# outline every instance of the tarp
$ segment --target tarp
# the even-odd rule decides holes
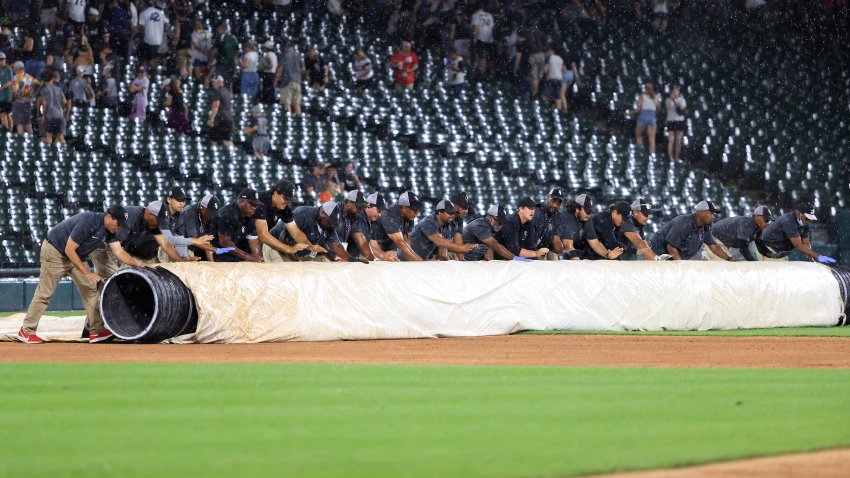
[[[377,339],[501,335],[523,330],[695,330],[836,325],[844,312],[838,284],[827,267],[812,263],[778,262],[738,263],[694,261],[674,262],[615,261],[497,262],[345,263],[226,264],[196,263],[169,264],[164,266],[179,276],[195,295],[199,314],[197,333],[176,338],[177,342],[232,343]]]
[[[434,262],[422,263],[345,263],[227,264],[192,263],[163,265],[178,275],[194,294],[198,304],[199,319],[197,332],[172,340],[181,343],[305,341],[501,335],[523,330],[695,330],[836,325],[843,313],[839,287],[828,268],[817,264],[796,262],[725,263],[721,262],[627,262],[585,261],[520,263],[496,261],[487,263]],[[84,317],[42,318],[38,334],[50,340],[79,340]],[[23,313],[0,320],[0,340],[12,340],[21,324]]]

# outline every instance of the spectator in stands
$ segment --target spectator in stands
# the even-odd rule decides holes
[[[528,55],[528,61],[530,68],[528,79],[532,95],[537,96],[539,92],[539,84],[544,75],[545,59],[545,50],[547,41],[545,35],[537,28],[531,28],[525,36],[525,44],[523,53]],[[519,55],[516,61],[521,60],[523,56]],[[514,68],[516,72],[518,66],[515,62]]]
[[[194,75],[197,80],[202,81],[206,78],[208,61],[208,56],[212,47],[212,35],[201,20],[195,20],[194,29],[191,36],[191,47],[190,51],[192,58]]]
[[[141,121],[146,120],[146,113],[148,102],[148,94],[150,83],[147,72],[147,67],[141,65],[137,70],[137,75],[133,82],[129,85],[129,92],[134,95],[131,110],[131,118]]]
[[[319,92],[323,91],[329,83],[329,68],[323,59],[319,54],[315,47],[310,47],[304,61],[304,66],[308,76],[308,86],[314,90]]]
[[[561,12],[561,17],[572,23],[575,27],[577,31],[582,32],[582,24],[592,20],[589,14],[581,0],[571,0],[569,5],[564,6]]]
[[[225,80],[221,75],[217,75],[212,80],[211,109],[208,124],[210,128],[210,139],[213,144],[217,144],[221,141],[228,148],[234,146],[231,139],[233,124],[232,93],[228,87],[224,84]]]
[[[86,11],[86,3],[84,0],[68,1],[66,0],[64,6],[63,17],[69,20],[78,29],[84,25],[86,18],[85,19]]]
[[[358,176],[355,171],[355,166],[353,161],[347,161],[344,165],[340,186],[343,191],[347,191],[358,190],[362,188],[362,184]]]
[[[648,136],[649,148],[650,154],[654,154],[656,145],[657,117],[656,119],[657,111],[660,105],[660,100],[655,91],[653,83],[645,83],[644,90],[639,96],[636,105],[636,117],[635,138],[638,145],[643,147],[643,136],[645,132]]]
[[[57,17],[55,26],[50,37],[48,37],[48,41],[46,47],[46,66],[61,71],[68,60],[65,59],[70,57],[69,52],[71,47],[75,41],[76,33],[72,25],[68,23],[61,17]]]
[[[99,58],[101,53],[104,49],[108,41],[108,32],[105,26],[101,20],[99,11],[95,8],[89,8],[87,16],[87,21],[84,30],[84,35],[87,39],[94,58]]]
[[[668,21],[668,0],[652,0],[652,25],[657,30],[662,31],[666,30]]]
[[[460,8],[456,8],[454,15],[448,22],[448,36],[449,48],[454,47],[460,56],[469,59],[471,51],[472,25],[469,18],[465,11]]]
[[[482,2],[478,10],[472,16],[470,21],[472,37],[472,48],[479,73],[483,75],[487,72],[488,64],[494,60],[496,53],[496,47],[493,35],[495,23],[493,15],[486,10],[486,5]]]
[[[100,106],[106,108],[113,108],[117,106],[119,101],[117,80],[113,76],[113,67],[110,65],[106,65],[103,70],[101,82],[96,95],[100,100]]]
[[[12,121],[19,135],[26,133],[31,135],[33,134],[32,123],[32,115],[33,103],[37,89],[42,84],[39,80],[25,73],[24,63],[17,61],[13,65],[14,78],[8,85],[12,90],[12,108],[11,115]]]
[[[181,79],[188,78],[191,70],[192,54],[192,41],[194,27],[192,19],[188,16],[186,12],[180,9],[177,13],[173,35],[172,43],[175,54],[175,65]]]
[[[167,109],[168,113],[167,118],[167,127],[175,130],[184,136],[191,134],[191,129],[188,117],[188,107],[185,102],[180,80],[176,77],[171,79],[166,89],[167,95],[163,106]]]
[[[269,126],[267,118],[263,115],[262,108],[258,105],[254,105],[251,110],[252,115],[251,124],[243,129],[246,135],[254,135],[252,146],[255,157],[261,158],[268,153],[270,147],[269,134],[268,132]]]
[[[81,38],[81,45],[77,48],[76,55],[71,59],[70,66],[76,70],[80,67],[84,68],[85,73],[90,75],[94,74],[94,69],[95,59],[87,38],[84,34]]]
[[[46,144],[65,144],[65,139],[64,135],[66,119],[70,111],[70,103],[66,98],[58,84],[60,80],[60,75],[58,71],[52,71],[48,70],[45,75],[50,77],[40,91],[37,103],[38,115],[41,121],[41,133],[42,141]]]
[[[10,114],[12,107],[12,91],[11,89],[14,73],[11,67],[7,65],[6,57],[5,53],[0,52],[0,124],[7,130],[11,132],[13,128]]]
[[[354,69],[355,87],[359,93],[374,86],[374,75],[372,63],[363,50],[358,50],[355,55],[355,60],[353,65]]]
[[[13,51],[17,59],[24,62],[26,72],[36,78],[41,78],[41,72],[45,66],[45,61],[46,57],[43,45],[41,33],[37,25],[30,25],[25,27],[25,32],[22,45],[19,47],[13,47]]]
[[[551,45],[548,45],[545,50],[544,71],[544,79],[541,97],[544,101],[549,101],[557,107],[560,99],[564,75],[566,68],[563,58],[556,53]]]
[[[667,137],[667,149],[669,158],[677,160],[681,159],[681,151],[685,128],[685,120],[686,104],[685,100],[681,95],[679,86],[674,86],[669,97],[665,101]]]
[[[110,0],[103,14],[103,20],[106,24],[109,37],[109,47],[119,58],[125,58],[128,56],[131,27],[130,22],[130,12],[126,5],[123,1],[115,0]]]
[[[399,49],[394,52],[390,59],[390,66],[393,71],[393,80],[396,91],[399,91],[413,88],[415,80],[415,73],[418,68],[418,58],[415,52],[412,51],[410,41],[402,39]]]
[[[240,90],[241,94],[246,95],[252,98],[256,97],[259,86],[259,76],[258,72],[259,60],[259,55],[254,44],[249,42],[244,45],[244,52],[241,57],[240,63],[241,71],[241,77]]]
[[[456,49],[453,46],[449,51],[448,56],[445,60],[446,72],[446,83],[448,91],[460,92],[466,89],[466,65],[463,59],[458,53]]]
[[[217,28],[217,35],[213,46],[212,55],[215,59],[215,74],[221,76],[225,79],[225,83],[230,87],[232,83],[236,65],[239,58],[239,44],[236,38],[230,34],[229,29],[226,22],[221,22]]]
[[[166,38],[167,32],[168,18],[164,11],[165,5],[164,0],[155,0],[152,5],[140,13],[138,19],[139,28],[144,32],[144,38],[139,50],[139,54],[143,62],[145,62],[154,67],[159,65],[162,58],[160,51]]]
[[[87,84],[85,79],[86,69],[82,66],[76,67],[76,76],[70,83],[69,88],[72,100],[74,106],[79,107],[83,107],[88,105],[87,90]]]
[[[324,188],[319,197],[319,202],[326,202],[332,200],[340,191],[339,179],[337,176],[337,167],[332,163],[325,163],[323,170],[324,172]]]
[[[556,107],[562,111],[567,112],[569,106],[568,97],[572,91],[572,85],[579,85],[579,77],[576,62],[570,59],[569,52],[565,49],[562,48],[558,50],[558,54],[563,60],[565,64],[565,67],[563,71],[563,76],[561,81],[560,94],[556,102]]]
[[[259,94],[259,102],[272,105],[275,101],[275,90],[274,83],[278,65],[278,57],[274,50],[276,45],[271,41],[266,41],[262,46],[262,54],[259,60],[260,80],[261,82]]]
[[[317,196],[321,194],[325,189],[325,185],[324,164],[317,164],[312,167],[312,172],[304,181],[303,187],[308,194],[314,194]]]
[[[275,88],[277,88],[278,84],[282,85],[280,93],[280,102],[286,111],[297,115],[301,115],[302,84],[302,76],[305,68],[303,59],[292,41],[287,41],[275,78]]]

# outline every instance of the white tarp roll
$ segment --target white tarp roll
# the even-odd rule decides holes
[[[199,316],[197,332],[177,338],[179,342],[232,343],[374,339],[501,335],[523,330],[695,330],[836,325],[844,312],[838,283],[827,267],[812,263],[775,262],[739,263],[688,261],[643,262],[575,261],[526,263],[495,261],[491,262],[353,263],[218,264],[184,263],[163,265],[180,277],[196,297]]]

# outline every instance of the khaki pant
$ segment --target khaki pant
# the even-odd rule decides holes
[[[302,100],[301,83],[293,81],[289,83],[281,89],[280,96],[280,105],[300,105]]]
[[[173,262],[171,258],[167,255],[162,248],[159,248],[157,254],[156,262],[161,263],[169,263]],[[191,249],[189,249],[186,257],[194,257],[195,255]],[[139,260],[142,262],[147,262],[143,261]]]
[[[97,285],[85,277],[83,273],[72,264],[70,260],[53,246],[45,240],[42,244],[40,255],[40,269],[39,284],[27,311],[23,324],[23,331],[28,334],[35,334],[40,320],[46,310],[60,280],[68,275],[79,290],[87,316],[87,326],[90,332],[97,333],[103,332],[104,328],[99,308],[99,291]]]
[[[554,252],[549,251],[546,255],[544,259],[548,261],[559,261],[560,259],[560,255]]]
[[[108,245],[96,250],[89,255],[89,259],[92,263],[96,273],[105,279],[107,279],[116,272],[119,268],[117,260]]]
[[[728,255],[735,258],[740,261],[744,261],[746,260],[738,248],[730,248],[719,241],[716,242],[724,251]],[[754,258],[755,258],[759,261],[787,261],[790,259],[787,257],[776,259],[768,258],[760,254],[754,244],[752,243],[750,251]],[[723,259],[714,254],[706,244],[704,250],[709,261],[722,261]]]

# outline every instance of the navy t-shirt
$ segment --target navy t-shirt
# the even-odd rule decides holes
[[[615,228],[610,212],[604,211],[593,214],[590,219],[585,223],[584,230],[584,236],[587,241],[592,239],[600,241],[605,248],[610,250],[621,246],[617,239]],[[606,259],[595,252],[589,244],[585,243],[582,256],[583,259],[593,260]]]
[[[531,250],[535,250],[532,234],[533,231],[532,220],[522,224],[517,213],[514,213],[507,218],[502,228],[496,236],[498,242],[502,244],[506,249],[516,256],[520,256],[520,250],[523,248]]]
[[[252,253],[248,239],[249,237],[256,238],[257,234],[255,223],[256,219],[256,215],[242,218],[237,203],[233,202],[220,209],[218,214],[213,223],[214,237],[211,244],[218,248],[223,247],[220,242],[219,234],[224,234],[229,236],[233,244],[241,250],[249,254]],[[216,260],[227,259],[235,260],[235,256],[229,254],[216,257]]]
[[[48,231],[47,240],[50,244],[63,254],[69,238],[73,239],[78,245],[76,252],[81,259],[85,259],[90,253],[99,248],[106,242],[117,242],[115,236],[106,230],[103,222],[105,214],[94,212],[83,212],[67,218]]]
[[[712,224],[712,233],[716,239],[726,246],[731,248],[744,249],[757,237],[759,230],[757,225],[752,217],[748,216],[737,216],[723,219]]]
[[[295,222],[298,227],[305,235],[310,243],[315,245],[319,245],[329,250],[331,244],[340,242],[337,232],[334,228],[328,229],[323,229],[318,222],[318,216],[321,206],[300,206],[294,210],[293,216]],[[281,221],[275,230],[283,242],[289,245],[294,245],[298,242],[289,233]],[[296,252],[296,256],[305,256],[312,252],[305,250]]]
[[[400,206],[396,204],[390,207],[384,211],[380,218],[375,221],[372,228],[372,239],[376,240],[383,251],[389,251],[395,249],[395,244],[389,236],[390,234],[401,233],[406,239],[413,229],[414,221],[402,218],[400,210]]]
[[[802,239],[810,237],[809,226],[801,226],[798,224],[795,211],[791,211],[780,216],[766,227],[762,232],[760,239],[762,242],[777,252],[785,252],[792,251],[794,247],[790,240],[791,238],[798,237]]]
[[[445,238],[445,230],[450,228],[448,226],[440,227],[434,214],[431,214],[419,221],[414,228],[411,234],[411,242],[414,252],[422,258],[426,259],[435,251],[437,247],[427,236],[438,234]]]
[[[667,244],[677,249],[682,259],[686,260],[694,257],[701,251],[703,244],[713,245],[717,243],[712,233],[711,224],[700,227],[696,227],[694,214],[685,214],[674,218],[663,226],[652,238],[650,242],[650,247],[656,255],[667,254]]]

